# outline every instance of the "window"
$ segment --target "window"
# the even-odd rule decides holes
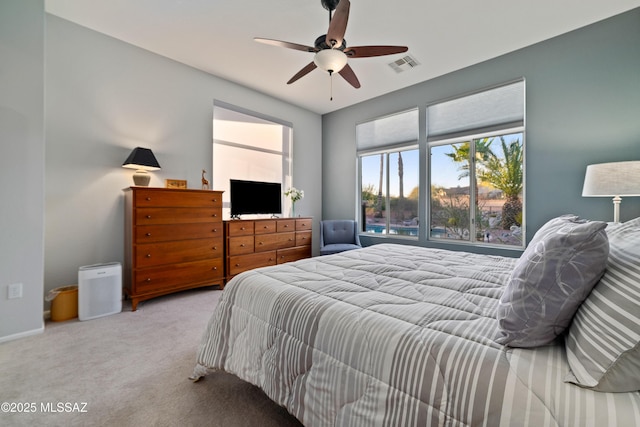
[[[430,239],[443,239],[515,246],[522,246],[523,204],[523,132],[516,133],[496,135],[430,147],[431,167]]]
[[[525,90],[524,79],[445,101],[360,123],[356,127],[356,137],[360,194],[358,208],[363,233],[381,236],[402,236],[414,239],[519,248],[524,246],[525,217],[524,213],[525,163]],[[425,118],[425,125],[419,125],[419,118]],[[426,137],[419,138],[419,130],[423,130]]]
[[[524,211],[524,81],[514,83],[427,107],[430,194],[429,209],[430,224],[428,234],[429,240],[443,240],[523,247]]]
[[[357,126],[357,143],[360,177],[360,214],[362,230],[367,233],[385,235],[390,234],[418,238],[419,214],[419,184],[418,109],[408,111],[363,123]]]
[[[213,165],[212,184],[217,189],[223,190],[223,217],[228,219],[230,215],[230,203],[229,180],[235,179],[281,183],[283,191],[291,185],[291,147],[292,129],[290,124],[249,112],[216,101],[214,105],[213,126]],[[287,213],[289,200],[285,198],[282,211]]]

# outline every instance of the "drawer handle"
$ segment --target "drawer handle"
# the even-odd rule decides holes
[[[151,197],[146,197],[146,201],[151,201]]]
[[[150,258],[151,256],[151,255],[149,252],[147,255],[146,253],[146,258]]]
[[[242,227],[239,229],[244,230],[245,230],[245,227]]]
[[[240,267],[240,265],[241,264],[237,263],[236,262],[235,267]]]
[[[217,267],[213,267],[212,270],[216,271],[217,269]]]
[[[214,198],[215,199],[212,199],[213,202],[217,202],[218,200]]]
[[[151,236],[151,233],[146,233],[146,236],[149,237]]]
[[[293,241],[294,239],[293,238],[289,238],[289,241]]]
[[[286,225],[285,223],[284,228],[288,228],[289,227],[287,223]]]
[[[147,282],[151,282],[151,278],[147,278],[146,281]]]
[[[241,246],[239,247],[243,247],[247,246],[243,243],[239,245]]]
[[[213,213],[215,214],[212,214],[212,217],[217,217],[217,214]]]
[[[216,233],[217,231],[218,230],[214,228],[212,231],[212,232]]]
[[[151,219],[151,215],[146,215],[147,220],[148,219]]]
[[[261,241],[260,240],[259,245],[263,245],[263,242]]]
[[[217,246],[214,246],[212,249],[217,251],[218,250]]]

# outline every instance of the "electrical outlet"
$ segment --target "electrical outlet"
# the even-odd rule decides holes
[[[13,299],[22,298],[23,294],[22,287],[22,283],[15,283],[13,284],[9,284],[8,287],[8,299]]]

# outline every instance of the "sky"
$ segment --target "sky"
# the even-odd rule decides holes
[[[453,164],[451,159],[443,155],[444,156],[435,156],[432,167],[440,171],[434,184],[448,188],[466,184],[458,179],[457,165]],[[419,183],[419,150],[411,150],[402,154],[404,170],[404,195],[407,196]],[[377,190],[379,183],[380,154],[364,157],[363,160],[363,187],[372,184]],[[393,197],[399,195],[399,179],[397,173],[397,164],[391,164],[391,171],[390,192]],[[397,162],[397,155],[390,161]],[[447,152],[452,151],[449,146]]]
[[[431,168],[435,173],[433,177],[432,185],[447,188],[462,186],[468,186],[468,178],[459,179],[461,164],[456,163],[444,153],[450,153],[454,151],[450,144],[432,147]],[[407,196],[419,184],[419,150],[404,151],[402,155],[404,168],[404,195]],[[376,154],[362,158],[363,177],[362,181],[363,187],[372,184],[377,190],[379,183],[380,155]],[[390,190],[391,196],[398,196],[399,190],[397,168],[397,155],[392,153],[390,169]],[[517,139],[522,140],[522,133],[505,135],[505,142],[509,143]],[[497,155],[502,156],[499,139],[497,137],[491,147]]]

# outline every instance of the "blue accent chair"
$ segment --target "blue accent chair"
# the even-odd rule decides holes
[[[320,255],[328,255],[354,249],[358,249],[362,247],[359,238],[357,221],[351,220],[325,220],[320,222]]]

